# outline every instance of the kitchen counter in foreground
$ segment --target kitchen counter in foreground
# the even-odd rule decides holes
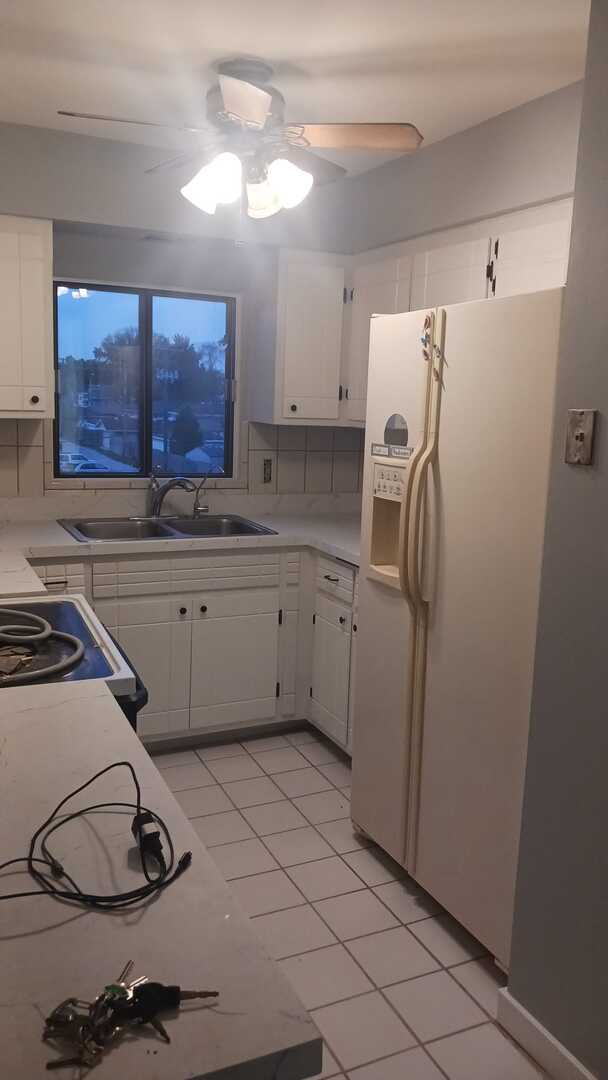
[[[255,520],[275,531],[276,535],[241,536],[218,538],[157,539],[140,541],[125,541],[79,542],[54,520],[8,524],[0,528],[0,571],[8,558],[21,557],[21,565],[27,566],[26,557],[36,558],[87,557],[94,555],[120,555],[182,551],[248,550],[254,548],[285,548],[310,547],[355,565],[359,564],[360,516],[349,514],[329,514],[262,516]],[[0,588],[5,595],[10,595],[4,587],[0,574]]]
[[[133,958],[135,974],[190,989],[217,989],[221,993],[216,1005],[193,1001],[165,1021],[172,1043],[166,1046],[151,1030],[120,1042],[94,1069],[96,1079],[147,1080],[300,1080],[321,1071],[321,1042],[318,1032],[276,964],[264,952],[215,865],[102,681],[5,688],[0,695],[0,849],[3,859],[25,854],[31,835],[63,797],[109,763],[126,759],[133,764],[142,788],[142,801],[164,817],[173,839],[177,858],[187,849],[193,852],[192,866],[145,908],[124,913],[96,912],[61,903],[45,895],[4,901],[0,905],[0,931],[3,975],[0,990],[0,1013],[3,1036],[1,1074],[12,1080],[34,1080],[45,1075],[46,1062],[61,1055],[41,1041],[43,1018],[66,996],[90,1000]],[[51,846],[81,886],[97,892],[120,891],[140,885],[144,878],[132,858],[131,815],[102,814],[72,822],[52,838]],[[133,782],[126,768],[110,772],[70,804],[71,809],[102,801],[134,801]],[[25,873],[0,873],[0,894],[31,888],[31,880]],[[73,1080],[78,1070],[66,1069],[60,1075]]]

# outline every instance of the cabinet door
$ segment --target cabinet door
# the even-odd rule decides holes
[[[569,252],[571,222],[570,217],[501,234],[494,242],[493,248],[494,274],[492,293],[497,297],[503,297],[564,286],[566,280]]]
[[[191,622],[185,621],[133,626],[118,627],[118,640],[136,669],[148,690],[149,702],[138,718],[138,729],[141,734],[155,734],[188,729],[191,644]]]
[[[369,352],[370,322],[372,314],[388,314],[396,312],[398,259],[394,258],[356,267],[353,276],[353,296],[350,314],[350,329],[346,371],[344,376],[346,400],[345,412],[348,418],[354,420],[365,420]]]
[[[310,719],[344,747],[347,743],[351,633],[351,610],[320,595],[317,599],[313,630],[313,645]]]
[[[342,267],[309,262],[287,262],[281,284],[282,294],[279,360],[283,368],[283,392],[282,415],[290,419],[337,419],[339,412],[339,393],[343,313],[344,271]]]
[[[0,415],[52,415],[52,396],[50,392],[52,376],[52,236],[50,223],[10,217],[0,217]]]
[[[192,653],[193,659],[191,679],[190,724],[193,728],[271,718],[275,718],[277,706],[278,655],[278,612],[203,618],[192,624]]]
[[[414,257],[412,277],[411,310],[482,299],[487,296],[487,270],[491,238],[485,237],[481,239],[454,244],[419,253]]]

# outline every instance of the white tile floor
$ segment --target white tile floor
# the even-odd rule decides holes
[[[347,759],[330,743],[309,729],[283,736],[265,737],[156,756],[156,764],[247,913],[270,955],[277,960],[325,1038],[323,1069],[315,1080],[539,1080],[546,1075],[495,1024],[497,990],[505,981],[478,943],[375,846],[353,832],[349,817],[350,767]]]

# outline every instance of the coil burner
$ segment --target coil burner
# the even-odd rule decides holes
[[[29,611],[0,607],[0,686],[28,683],[56,678],[75,667],[84,656],[84,646],[80,638],[70,633],[53,628],[47,620]]]

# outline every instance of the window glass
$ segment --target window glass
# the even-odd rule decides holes
[[[161,473],[195,475],[208,472],[220,474],[225,471],[227,432],[226,390],[229,373],[229,344],[227,303],[223,300],[217,300],[155,295],[152,299],[152,468]]]
[[[142,469],[142,395],[143,388],[139,317],[139,294],[130,292],[57,286],[57,357],[60,406],[58,412],[58,463],[60,476],[83,473],[94,475],[139,473]]]
[[[234,408],[232,398],[234,367],[235,298],[211,297],[158,293],[145,289],[118,289],[66,283],[56,285],[56,334],[57,400],[55,476],[95,476],[205,474],[232,476]]]

